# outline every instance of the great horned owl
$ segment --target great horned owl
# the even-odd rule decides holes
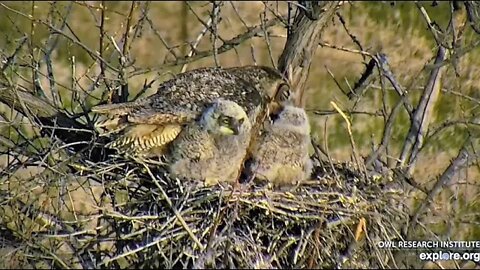
[[[203,113],[200,119],[187,125],[181,132],[178,137],[169,144],[166,156],[169,170],[172,176],[180,178],[186,178],[192,180],[204,180],[206,185],[212,185],[221,182],[234,182],[237,178],[240,172],[244,156],[245,156],[250,137],[251,125],[246,112],[235,102],[223,99],[217,99]]]
[[[246,175],[255,175],[256,178],[266,180],[276,185],[293,184],[304,180],[310,176],[312,168],[312,163],[309,157],[308,148],[310,141],[310,126],[307,115],[304,109],[294,106],[289,103],[285,103],[279,114],[272,116],[271,122],[266,122],[264,130],[253,149],[251,158],[246,161],[245,168]]]
[[[185,125],[197,119],[208,104],[221,97],[235,102],[245,110],[251,123],[255,126],[267,110],[274,111],[278,106],[272,105],[272,101],[279,95],[289,94],[289,85],[279,72],[272,68],[264,66],[245,66],[247,67],[225,68],[215,67],[198,69],[179,74],[174,78],[163,83],[154,95],[137,101],[117,104],[100,105],[93,107],[92,111],[101,114],[106,114],[110,119],[96,126],[108,129],[107,134],[114,134],[114,140],[106,146],[124,152],[128,152],[136,155],[153,156],[162,154],[165,146],[176,138]]]

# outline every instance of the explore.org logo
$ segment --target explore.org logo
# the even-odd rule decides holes
[[[420,260],[425,261],[457,260],[480,262],[480,241],[414,241],[411,240],[407,241],[379,241],[376,246],[381,249],[410,250],[415,250]],[[443,249],[445,250],[438,250]]]
[[[452,249],[475,250],[480,250],[480,241],[418,241],[411,240],[407,241],[379,241],[376,246],[383,249]]]

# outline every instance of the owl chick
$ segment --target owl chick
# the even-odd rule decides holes
[[[104,122],[97,124],[97,128],[104,128],[108,131],[104,135],[113,134],[113,141],[106,146],[123,152],[129,152],[138,155],[153,156],[163,154],[166,145],[177,137],[185,126],[197,120],[210,103],[221,97],[235,102],[244,109],[251,124],[256,125],[266,110],[274,110],[275,106],[269,107],[276,96],[286,94],[289,90],[289,86],[286,80],[273,68],[262,66],[249,66],[234,68],[223,68],[217,67],[197,69],[180,74],[174,78],[162,84],[156,94],[137,101],[117,104],[99,105],[92,108],[93,112],[107,115],[110,119]]]
[[[308,151],[308,147],[310,140],[310,126],[306,112],[301,108],[286,103],[278,115],[272,116],[272,121],[265,124],[265,129],[252,151],[252,155],[250,159],[246,161],[245,167],[246,175],[255,175],[256,178],[269,181],[275,185],[293,184],[306,179],[310,176],[312,169],[312,163],[309,157]]]
[[[179,135],[168,147],[168,151],[166,158],[170,173],[173,177],[184,178],[192,180],[203,180],[206,185],[212,185],[221,182],[233,182],[237,180],[246,151],[250,137],[251,125],[247,115],[243,108],[233,101],[222,99],[217,99],[204,111],[199,120],[191,123],[186,126]]]

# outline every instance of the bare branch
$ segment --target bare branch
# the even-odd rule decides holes
[[[213,48],[213,57],[215,65],[215,66],[219,66],[218,56],[218,50],[216,44],[217,39],[219,38],[218,33],[218,25],[220,21],[221,17],[219,17],[221,9],[222,4],[223,6],[223,1],[218,2],[213,0],[212,4],[213,4],[210,18],[212,23],[210,27],[211,27],[211,41]]]
[[[22,90],[7,86],[0,89],[0,101],[6,104],[27,116],[31,119],[32,123],[38,123],[41,128],[48,132],[54,132],[64,143],[75,143],[81,141],[85,142],[74,147],[79,151],[89,144],[93,136],[92,129],[76,121],[70,116],[62,112],[43,99],[33,96],[32,94]],[[100,158],[100,154],[96,153],[97,158]],[[39,120],[35,121],[33,116],[32,115]]]
[[[218,16],[218,14],[214,15],[212,15],[207,22],[205,27],[203,29],[199,34],[192,45],[191,44],[191,49],[189,53],[188,52],[187,57],[191,57],[195,53],[196,49],[199,44],[201,40],[204,36],[208,30],[211,25],[213,21],[214,16]],[[188,62],[182,66],[181,73],[182,71],[182,73],[186,71],[188,66]],[[220,10],[220,8],[214,9],[215,10],[213,11],[218,13]],[[217,51],[216,53],[218,53],[218,50],[215,45],[213,45]],[[186,3],[184,4],[188,6],[188,3]]]
[[[400,100],[393,109],[388,117],[388,119],[384,127],[382,138],[381,142],[379,146],[374,152],[370,154],[365,163],[367,168],[371,166],[375,161],[378,157],[380,153],[384,151],[388,147],[394,126],[394,123],[398,115],[403,104],[403,100]]]
[[[440,90],[440,82],[442,75],[442,70],[438,68],[431,71],[430,76],[426,85],[419,103],[411,119],[411,125],[401,152],[399,160],[400,165],[402,165],[409,160],[413,160],[418,153],[419,150],[423,143],[424,134],[427,132],[428,127],[431,117],[433,107],[438,97]],[[437,53],[435,63],[443,61],[446,57],[446,48],[440,47]],[[410,171],[414,168],[414,162],[413,164],[409,162],[408,165]],[[407,156],[411,150],[410,157]]]
[[[360,78],[355,84],[353,87],[352,91],[347,94],[348,99],[353,99],[353,97],[358,96],[356,97],[363,95],[363,94],[365,90],[373,79],[373,75],[374,69],[376,65],[376,61],[373,57],[367,64],[365,70],[362,74]]]
[[[311,2],[316,6],[312,7],[314,14],[308,14],[302,9],[298,9],[299,11],[290,30],[284,49],[278,61],[278,69],[288,78],[292,78],[295,82],[293,86],[296,92],[296,97],[302,97],[305,83],[308,77],[308,71],[312,62],[312,58],[319,43],[320,36],[322,31],[330,20],[339,6],[340,1],[332,1],[330,2],[323,2],[319,4],[318,2]],[[319,19],[312,20],[308,17],[315,17]],[[297,105],[301,100],[296,100]],[[289,69],[291,70],[292,74],[289,74]]]
[[[265,27],[266,17],[267,17],[266,13],[267,7],[266,3],[264,3],[265,9],[264,7],[264,12],[260,14],[260,18],[263,32],[264,37],[267,45],[268,53],[272,66],[276,69],[277,69],[277,66],[274,59],[270,42],[269,34]]]
[[[478,2],[474,1],[464,1],[464,4],[466,8],[468,16],[468,18],[471,28],[478,34],[480,34],[480,7]]]
[[[331,44],[327,42],[319,42],[319,45],[322,47],[326,47],[341,51],[353,53],[362,55],[363,56],[368,56],[373,58],[375,56],[370,53],[366,51],[359,50],[347,48],[337,46],[333,44]]]
[[[406,93],[396,79],[389,66],[388,60],[386,55],[382,53],[378,53],[375,57],[377,63],[382,75],[386,77],[390,82],[393,87],[400,97],[410,117],[411,120],[412,118],[413,111],[413,107],[411,104],[408,100]]]
[[[189,57],[190,56],[179,57],[172,61],[168,61],[161,65],[161,67],[155,68],[136,69],[130,73],[131,77],[153,71],[159,71],[166,68],[174,66],[181,65],[195,61],[213,55],[212,49],[203,51],[196,52],[193,56]],[[263,31],[262,25],[257,25],[257,26],[249,28],[249,30],[229,40],[225,40],[223,44],[218,48],[218,54],[224,53],[234,48],[253,37],[256,36]],[[265,23],[265,27],[268,28],[278,24],[281,20],[277,18],[274,18]]]
[[[110,64],[104,59],[98,56],[96,52],[95,52],[77,39],[71,37],[59,29],[48,23],[42,20],[38,19],[34,19],[31,15],[27,15],[23,13],[11,8],[3,3],[0,3],[0,7],[1,6],[10,11],[15,13],[28,19],[33,23],[40,23],[46,26],[55,34],[59,34],[65,37],[76,45],[80,46],[83,49],[94,59],[98,60],[102,62],[114,72],[118,72],[118,70]]]
[[[346,23],[344,19],[339,12],[336,12],[336,14],[340,21],[344,29],[349,36],[351,38],[355,45],[357,45],[360,50],[360,51],[364,51],[363,47],[357,37],[351,33],[346,25]],[[362,54],[363,59],[365,60],[365,56]]]
[[[411,221],[408,226],[407,231],[407,235],[410,235],[416,226],[419,221],[420,216],[430,204],[435,196],[439,193],[446,184],[451,181],[455,174],[461,169],[465,167],[468,163],[469,158],[472,156],[472,150],[468,149],[475,140],[469,137],[465,142],[462,147],[457,156],[439,178],[419,207],[415,211],[411,217]]]

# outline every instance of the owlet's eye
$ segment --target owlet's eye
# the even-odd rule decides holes
[[[230,121],[228,117],[223,117],[225,116],[221,117],[220,116],[219,122],[222,124],[220,125],[227,126],[230,124]]]
[[[243,118],[242,118],[238,121],[240,125],[243,124],[243,123],[245,119]]]

